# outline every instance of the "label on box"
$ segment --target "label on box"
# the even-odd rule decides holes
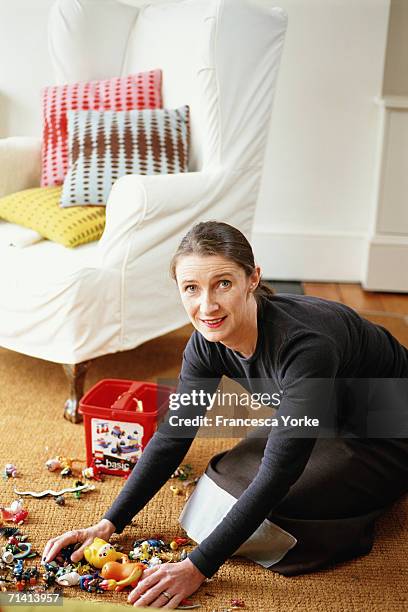
[[[144,427],[138,423],[125,422],[108,420],[103,420],[96,418],[91,418],[91,427],[92,454],[99,468],[103,468],[110,471],[130,472],[142,454],[142,441],[144,433]]]

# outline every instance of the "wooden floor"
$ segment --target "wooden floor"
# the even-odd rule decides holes
[[[364,291],[359,284],[339,283],[312,283],[304,282],[302,286],[304,294],[325,298],[346,304],[357,311],[364,317],[387,328],[403,345],[408,346],[408,294],[392,293],[385,293]]]

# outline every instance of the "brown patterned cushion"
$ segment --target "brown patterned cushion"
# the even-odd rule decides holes
[[[184,172],[188,172],[189,118],[189,107],[185,106],[173,110],[159,109],[136,111],[71,111],[67,112],[68,120],[69,154],[70,167],[64,182],[61,203],[63,207],[92,204],[106,204],[112,184],[119,178],[127,174],[162,174]]]

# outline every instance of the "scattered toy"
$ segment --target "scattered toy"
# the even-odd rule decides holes
[[[13,575],[17,580],[21,580],[23,572],[23,563],[24,563],[22,559],[21,559],[19,560],[18,560],[14,567],[13,571]]]
[[[0,535],[6,537],[19,536],[21,533],[19,529],[14,527],[4,527],[0,528]]]
[[[51,472],[61,468],[61,465],[58,459],[59,458],[52,458],[48,460],[47,460],[45,464],[45,467]]]
[[[64,573],[63,575],[59,576],[56,577],[56,581],[59,585],[64,586],[75,586],[79,585],[81,577],[79,573],[75,571],[71,571],[71,572]]]
[[[38,498],[44,497],[50,495],[56,497],[63,495],[65,493],[74,493],[77,491],[86,492],[90,491],[95,490],[95,486],[88,484],[84,484],[77,487],[73,487],[62,489],[59,491],[57,491],[50,489],[45,490],[40,492],[28,491],[17,491],[15,488],[14,492],[19,495],[26,495]]]
[[[102,476],[99,470],[97,465],[93,462],[93,464],[89,467],[83,469],[82,472],[82,476],[87,479],[91,480],[102,481]]]
[[[73,569],[81,575],[81,576],[85,574],[89,574],[92,570],[93,569],[89,563],[84,563],[82,559],[81,561],[80,561],[74,564],[73,565]]]
[[[59,565],[55,562],[57,561],[53,561],[49,562],[43,563],[46,570],[55,574],[58,570],[59,569]]]
[[[89,574],[81,576],[79,584],[81,589],[90,592],[95,592],[100,593],[104,592],[100,585],[103,580],[99,575],[97,571],[93,574]]]
[[[185,549],[180,547],[191,542],[186,538],[181,538],[177,537],[167,543],[160,539],[136,540],[133,544],[133,550],[130,551],[128,556],[132,560],[138,561],[150,567],[157,565],[164,562],[176,562],[185,559],[187,555]]]
[[[43,573],[43,579],[47,587],[49,587],[55,584],[56,580],[55,574],[52,572],[48,571]]]
[[[31,555],[31,551],[32,545],[29,543],[21,543],[17,546],[13,545],[7,545],[9,546],[13,546],[12,552],[13,552],[14,559],[22,559],[27,557]]]
[[[28,511],[23,508],[22,500],[16,500],[8,507],[0,506],[0,518],[4,521],[8,522],[12,522],[19,525],[23,524],[28,515]]]
[[[190,543],[190,541],[188,538],[180,537],[175,537],[174,540],[174,542],[176,542],[178,546],[182,546],[186,545]]]
[[[8,550],[7,549],[4,553],[3,551],[2,558],[3,562],[7,564],[12,564],[14,560],[14,556],[12,552]]]
[[[91,565],[98,569],[102,568],[105,563],[109,561],[115,561],[119,559],[127,558],[127,556],[122,553],[116,551],[111,544],[100,538],[95,538],[92,544],[84,549],[84,557]]]
[[[55,500],[56,504],[60,506],[65,506],[65,499],[63,495],[60,495],[55,498]]]
[[[17,478],[18,475],[16,466],[10,463],[9,463],[5,465],[4,472],[4,477],[7,478]]]
[[[141,563],[127,563],[109,562],[104,564],[101,570],[101,576],[105,579],[100,586],[105,590],[118,592],[122,591],[125,587],[130,586],[135,587],[139,581],[146,567],[146,566]]]
[[[177,479],[181,482],[179,486],[175,485],[174,484],[170,485],[170,489],[175,496],[179,495],[183,492],[181,488],[185,488],[185,499],[187,500],[191,493],[191,490],[188,490],[188,487],[195,486],[198,481],[198,477],[193,478],[193,467],[189,464],[184,464],[179,466],[172,475],[170,479]]]
[[[232,609],[240,609],[245,608],[245,604],[243,600],[241,599],[232,599],[231,602]]]
[[[182,482],[182,486],[185,488],[191,486],[191,485],[195,486],[197,483],[199,479],[199,477],[194,477],[196,478],[189,479]]]
[[[191,475],[193,471],[192,465],[188,464],[184,464],[180,466],[179,466],[172,475],[171,478],[177,478],[182,481],[187,480]]]
[[[81,492],[82,491],[78,490],[73,493],[73,495],[78,501],[81,497]],[[78,487],[76,488],[83,486],[84,484],[83,482],[78,480],[78,481],[75,482],[75,487]]]

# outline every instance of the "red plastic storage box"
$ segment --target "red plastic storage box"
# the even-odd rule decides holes
[[[87,462],[88,466],[96,465],[99,471],[108,474],[124,476],[129,475],[145,447],[157,428],[157,424],[167,411],[169,394],[175,391],[174,387],[159,385],[153,383],[120,379],[103,379],[96,384],[81,398],[79,410],[83,415],[85,428]]]

